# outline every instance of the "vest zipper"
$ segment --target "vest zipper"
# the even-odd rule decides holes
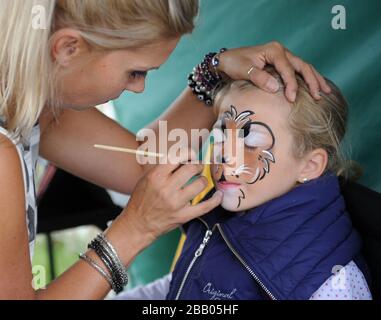
[[[247,270],[255,280],[261,287],[272,300],[277,300],[273,294],[272,294],[258,277],[248,265],[244,260],[237,252],[228,240],[223,231],[220,225],[221,224],[217,224],[217,227],[221,235],[228,247],[231,251],[237,258]]]
[[[186,281],[194,265],[198,258],[202,255],[204,250],[210,239],[213,233],[205,221],[199,218],[200,221],[207,227],[207,231],[206,232],[202,242],[196,251],[192,260],[188,267],[181,283],[179,289],[175,298],[175,300],[179,300],[180,297],[184,287]]]

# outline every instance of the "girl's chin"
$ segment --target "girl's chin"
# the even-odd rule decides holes
[[[228,211],[233,212],[238,212],[242,211],[241,204],[238,208],[238,203],[239,201],[238,196],[233,197],[231,198],[225,194],[224,197],[224,198],[221,204],[221,207]]]
[[[232,213],[241,212],[242,210],[243,209],[237,208],[237,205],[234,206],[221,204],[221,207],[227,211],[231,212]]]

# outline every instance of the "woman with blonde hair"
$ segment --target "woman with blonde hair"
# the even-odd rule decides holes
[[[219,192],[211,199],[195,206],[189,204],[190,199],[203,190],[206,182],[202,177],[183,188],[187,181],[202,170],[202,166],[196,164],[181,166],[182,158],[174,163],[156,166],[140,165],[135,156],[96,151],[92,146],[96,143],[125,146],[132,149],[140,147],[135,136],[96,110],[94,106],[116,98],[124,91],[143,92],[147,71],[159,68],[168,58],[183,35],[192,32],[199,7],[198,0],[0,0],[0,223],[3,227],[0,234],[0,299],[103,299],[110,289],[120,293],[127,282],[126,268],[138,253],[150,244],[160,235],[192,219],[208,212],[221,203],[223,197]],[[89,251],[73,266],[44,290],[34,290],[32,284],[31,259],[36,232],[36,203],[34,185],[34,168],[38,154],[64,170],[103,187],[132,195],[127,207],[105,232],[97,236],[89,245]],[[278,91],[278,83],[263,70],[266,64],[274,64],[287,86],[286,93],[290,101],[294,100],[297,87],[294,72],[302,73],[314,98],[319,99],[319,90],[329,92],[329,88],[322,77],[312,67],[294,56],[278,43],[271,43],[263,46],[230,50],[209,54],[194,71],[189,81],[190,85],[162,117],[168,124],[168,129],[181,128],[189,132],[193,129],[211,128],[214,120],[213,109],[204,106],[211,103],[212,92],[219,84],[220,74],[224,73],[235,79],[251,80],[258,86],[269,91]],[[36,22],[36,12],[44,13],[43,18]],[[150,126],[157,132],[159,126],[157,121]]]

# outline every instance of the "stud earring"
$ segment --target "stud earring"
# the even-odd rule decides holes
[[[75,53],[75,48],[73,47],[69,47],[68,53],[71,55]]]
[[[303,184],[305,184],[310,181],[309,180],[308,178],[304,178],[302,181]]]

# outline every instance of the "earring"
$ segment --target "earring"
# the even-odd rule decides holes
[[[308,178],[304,178],[302,181],[303,184],[305,184],[310,181],[309,180]]]
[[[70,46],[68,52],[70,55],[74,54],[75,50],[75,48],[71,46],[71,48]]]

